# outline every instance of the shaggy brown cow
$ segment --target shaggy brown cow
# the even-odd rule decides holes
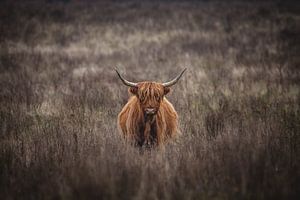
[[[172,104],[166,99],[165,95],[169,92],[172,85],[176,84],[185,71],[185,68],[176,78],[171,81],[165,83],[147,82],[143,82],[135,83],[128,81],[121,76],[117,70],[116,71],[121,80],[125,85],[130,87],[129,91],[132,95],[129,99],[128,103],[124,106],[118,117],[118,123],[120,131],[128,140],[139,146],[145,146],[149,147],[158,145],[159,146],[164,143],[170,138],[176,135],[177,129],[177,123],[178,116]]]

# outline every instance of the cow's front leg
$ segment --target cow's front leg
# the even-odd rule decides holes
[[[145,127],[144,133],[145,145],[149,146],[151,141],[150,140],[151,126],[150,122],[146,122]]]

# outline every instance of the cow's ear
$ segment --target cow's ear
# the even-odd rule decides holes
[[[170,88],[168,87],[164,87],[164,95],[168,94],[170,92]]]
[[[138,90],[138,88],[136,87],[130,87],[129,89],[130,93],[134,94],[135,96],[137,94]]]

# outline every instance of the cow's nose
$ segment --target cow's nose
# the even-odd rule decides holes
[[[146,108],[145,110],[146,114],[155,114],[156,113],[156,109],[154,108]]]

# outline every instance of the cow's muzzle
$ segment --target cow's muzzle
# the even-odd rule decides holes
[[[146,108],[145,110],[145,114],[148,115],[155,115],[157,113],[157,109],[155,108]]]

